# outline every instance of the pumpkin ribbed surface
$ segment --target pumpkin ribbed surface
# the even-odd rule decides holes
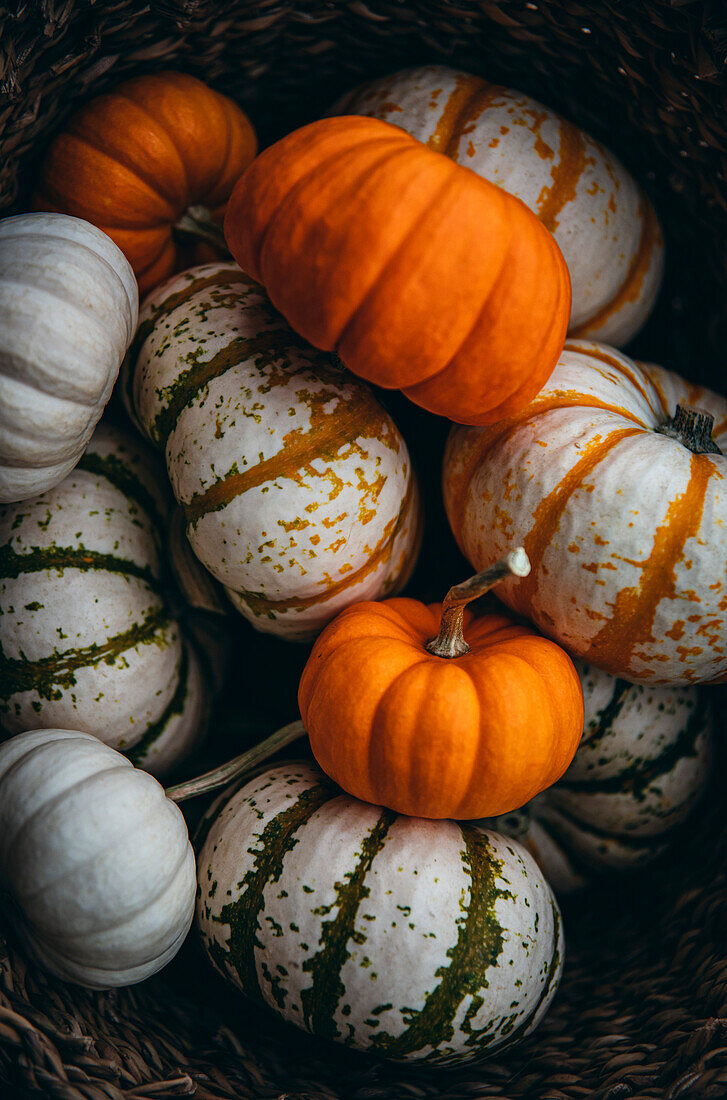
[[[0,503],[25,500],[58,484],[78,462],[110,397],[122,361],[135,331],[138,313],[138,291],[130,265],[113,242],[93,226],[77,218],[48,213],[19,215],[0,222]]]
[[[0,746],[0,881],[14,903],[9,911],[25,944],[44,967],[65,980],[100,990],[135,983],[155,973],[176,955],[190,927],[194,915],[195,862],[184,819],[177,806],[166,798],[161,785],[92,735],[74,730],[42,729],[27,732]]]
[[[418,491],[407,448],[395,425],[369,389],[298,338],[270,306],[261,288],[233,264],[197,267],[158,288],[144,303],[128,385],[139,422],[164,453],[174,493],[185,514],[187,535],[198,558],[226,588],[233,603],[258,629],[293,637],[312,637],[340,609],[356,599],[386,595],[402,585],[410,573],[420,542],[420,509]]]
[[[560,916],[552,894],[529,854],[513,842],[471,826],[406,818],[342,795],[314,766],[289,764],[272,768],[233,795],[211,824],[198,860],[198,921],[206,952],[217,969],[249,997],[262,999],[286,1019],[316,1035],[398,1059],[450,1065],[514,1043],[536,1028],[556,991],[564,959]]]
[[[449,521],[462,551],[476,568],[490,562],[515,543],[523,543],[532,564],[532,573],[523,580],[504,582],[499,590],[503,600],[576,655],[613,674],[640,681],[690,683],[719,680],[727,673],[725,626],[727,591],[723,546],[727,517],[727,458],[722,454],[692,453],[687,446],[658,432],[673,416],[678,405],[704,409],[714,417],[713,442],[727,450],[727,400],[654,365],[638,364],[604,345],[569,341],[550,381],[527,409],[489,429],[453,429],[444,462],[444,494]]]
[[[725,393],[727,246],[726,6],[715,3],[505,0],[479,2],[368,0],[362,2],[173,0],[96,2],[45,0],[4,5],[0,198],[5,210],[26,207],[39,158],[78,105],[141,72],[182,66],[247,106],[268,142],[307,120],[355,84],[430,59],[528,92],[603,140],[652,192],[668,239],[668,283],[638,352]],[[499,1057],[445,1071],[367,1058],[276,1022],[259,1003],[224,995],[192,945],[166,974],[113,996],[89,994],[54,980],[31,964],[9,928],[0,945],[2,1024],[0,1075],[6,1096],[167,1097],[186,1092],[263,1100],[281,1096],[321,1100],[564,1100],[708,1099],[727,1096],[727,956],[727,850],[721,761],[716,759],[709,803],[693,817],[672,857],[633,877],[621,877],[568,905],[568,969],[544,1021],[526,1042]],[[431,524],[426,568],[417,582],[434,600],[466,570]],[[260,696],[275,702],[282,673],[265,640],[257,650]],[[434,451],[442,425],[433,424]]]
[[[232,253],[244,269],[265,286],[272,301],[295,330],[320,349],[335,351],[354,373],[383,387],[400,388],[418,405],[462,423],[489,423],[525,406],[547,379],[563,346],[570,307],[570,285],[566,265],[554,240],[522,203],[387,123],[360,117],[323,119],[292,133],[265,151],[244,174],[232,194],[225,218],[225,235]]]
[[[0,509],[0,724],[6,736],[39,726],[80,729],[129,754],[136,764],[158,774],[165,773],[191,750],[204,730],[210,700],[198,654],[165,603],[162,535],[168,507],[154,476],[156,467],[148,450],[120,431],[102,425],[73,473],[54,489],[28,501]]]
[[[415,816],[435,818],[476,818],[515,809],[560,777],[571,761],[583,730],[583,700],[578,676],[566,652],[548,640],[500,615],[464,616],[465,635],[471,651],[451,660],[428,653],[425,644],[437,635],[442,608],[403,598],[377,603],[361,603],[343,612],[318,638],[301,679],[298,701],[314,754],[324,771],[353,796]]]
[[[620,346],[628,342],[648,317],[661,281],[664,248],[661,229],[649,199],[616,158],[584,132],[528,96],[444,66],[428,66],[383,77],[352,91],[334,106],[335,113],[358,114],[387,120],[522,200],[554,235],[569,268],[573,290],[569,331],[572,336],[592,338]]]
[[[184,264],[185,256],[174,240],[173,227],[187,207],[203,204],[212,216],[220,220],[233,185],[255,155],[257,143],[250,121],[237,104],[186,73],[164,72],[134,78],[83,106],[53,142],[44,163],[34,201],[37,209],[60,211],[84,218],[100,228],[121,248],[133,267],[143,294]]]

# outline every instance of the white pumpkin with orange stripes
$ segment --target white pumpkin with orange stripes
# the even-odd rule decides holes
[[[595,666],[633,681],[683,684],[727,679],[727,573],[724,549],[727,515],[727,416],[727,400],[654,365],[638,364],[603,344],[569,341],[553,374],[537,398],[521,414],[488,428],[453,428],[443,464],[445,502],[450,523],[462,551],[478,570],[502,556],[511,545],[523,544],[533,566],[529,578],[503,581],[498,593],[510,607],[528,616],[543,632]]]
[[[353,601],[387,596],[403,585],[412,567],[420,539],[420,504],[407,448],[395,425],[368,387],[297,337],[270,305],[262,289],[232,263],[203,265],[166,281],[145,300],[126,382],[127,396],[145,433],[164,451],[174,493],[185,514],[188,539],[198,558],[225,588],[234,605],[257,629],[293,639],[312,638],[336,613]]]
[[[663,266],[663,239],[657,218],[647,196],[616,158],[591,137],[530,97],[443,66],[428,66],[400,72],[374,81],[354,90],[337,103],[332,113],[365,115],[389,121],[524,201],[553,234],[569,266],[573,291],[570,333],[623,346],[646,322],[659,288]]]

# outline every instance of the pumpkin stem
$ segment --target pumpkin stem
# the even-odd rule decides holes
[[[501,581],[509,576],[525,577],[530,573],[531,565],[524,549],[520,546],[482,572],[451,588],[444,600],[438,636],[426,644],[427,651],[434,655],[445,658],[454,658],[466,654],[470,648],[464,639],[463,630],[463,613],[467,604],[483,595]]]
[[[712,438],[714,419],[713,415],[702,409],[685,407],[678,403],[674,417],[656,429],[658,433],[674,439],[690,450],[693,454],[719,454],[723,453]]]
[[[213,246],[224,255],[229,257],[230,253],[225,239],[223,230],[221,225],[213,220],[209,210],[201,205],[193,205],[188,208],[175,223],[173,230],[175,236],[194,241],[203,241]]]
[[[187,799],[211,792],[225,786],[257,765],[265,761],[276,752],[307,733],[301,721],[297,720],[285,726],[258,744],[219,767],[191,780],[173,786],[165,790],[166,797],[177,803]]]

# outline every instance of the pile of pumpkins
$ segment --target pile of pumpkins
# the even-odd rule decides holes
[[[664,267],[661,228],[647,196],[606,149],[533,99],[437,65],[396,74],[352,91],[323,118],[283,138],[258,156],[254,128],[238,106],[190,76],[167,72],[138,77],[86,104],[49,146],[29,213],[0,221],[0,724],[0,890],[30,954],[59,977],[96,989],[126,985],[154,974],[177,953],[194,919],[209,962],[241,990],[313,1034],[391,1058],[448,1066],[503,1050],[536,1028],[557,991],[565,950],[556,894],[583,887],[599,873],[642,866],[665,851],[707,785],[713,746],[709,684],[727,678],[725,561],[727,400],[619,352],[650,315]],[[230,665],[222,617],[233,610],[278,639],[314,643],[298,689],[301,718],[217,770],[164,790],[159,781],[191,763]],[[451,589],[440,606],[398,596],[415,564],[424,526],[420,491],[405,440],[371,385],[400,390],[430,413],[453,421],[443,465],[443,496],[453,535],[478,574]],[[178,801],[218,790],[192,846]],[[267,757],[307,734],[315,760],[270,764]],[[468,606],[495,586],[502,605]],[[98,423],[115,387],[116,416]]]

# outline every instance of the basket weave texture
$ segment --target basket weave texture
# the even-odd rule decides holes
[[[722,0],[589,0],[159,0],[0,0],[0,214],[22,211],[46,144],[75,107],[129,75],[167,67],[189,71],[236,98],[248,110],[264,143],[321,114],[337,95],[362,78],[437,60],[526,91],[578,122],[612,148],[649,189],[664,223],[669,251],[666,283],[656,311],[632,350],[725,392],[727,322],[727,7]],[[99,994],[56,983],[26,962],[11,934],[0,927],[0,1095],[57,1097],[61,1100],[136,1100],[182,1096],[292,1100],[484,1100],[491,1097],[533,1100],[727,1098],[727,839],[720,790],[724,764],[719,761],[711,798],[667,862],[633,879],[606,884],[564,908],[569,950],[564,979],[552,1009],[535,1036],[505,1058],[445,1074],[392,1065],[311,1039],[226,992],[190,943],[167,972],[134,989]],[[436,574],[443,536],[435,534],[414,579],[415,591],[436,596],[453,580]],[[442,439],[437,436],[419,458],[435,479]],[[718,708],[725,714],[725,689],[712,690]],[[260,663],[276,653],[265,643]],[[444,521],[434,507],[429,523]]]

